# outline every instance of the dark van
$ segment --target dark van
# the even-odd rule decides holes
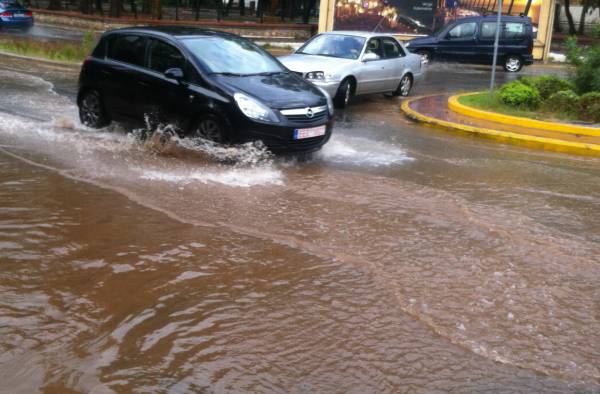
[[[93,128],[102,128],[113,120],[134,125],[150,118],[154,124],[167,123],[175,126],[182,136],[199,137],[221,143],[241,143],[260,140],[275,153],[305,153],[317,150],[331,137],[333,106],[328,94],[287,69],[274,57],[250,41],[233,34],[203,29],[179,27],[140,27],[114,30],[104,34],[91,55],[84,62],[80,75],[77,102],[82,123]]]
[[[406,44],[407,49],[422,56],[425,62],[435,59],[451,60],[468,63],[478,63],[491,64],[493,60],[494,45],[497,22],[497,16],[489,15],[488,16],[468,17],[459,19],[442,28],[440,32],[433,36],[413,39]],[[498,64],[503,65],[504,70],[510,72],[519,72],[523,65],[529,65],[533,63],[533,27],[529,17],[519,16],[502,16],[498,53]]]

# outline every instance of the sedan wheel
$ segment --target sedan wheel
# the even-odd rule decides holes
[[[340,85],[335,96],[333,100],[335,107],[340,109],[344,108],[348,105],[350,100],[352,97],[354,89],[352,81],[349,79],[345,79]]]
[[[402,97],[408,96],[412,87],[412,77],[409,75],[404,75],[401,80],[396,91],[394,93],[395,96],[404,96]]]
[[[106,116],[103,109],[100,94],[96,91],[92,90],[85,93],[81,101],[79,108],[79,114],[81,123],[92,128],[100,128],[109,124],[110,122]]]
[[[504,67],[505,71],[510,72],[517,72],[521,70],[522,66],[522,61],[520,57],[518,56],[513,55],[509,55],[505,60]]]

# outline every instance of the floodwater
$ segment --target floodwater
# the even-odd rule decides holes
[[[0,69],[0,393],[250,392],[338,393],[430,392],[600,392],[600,160],[525,149],[417,126],[399,115],[399,101],[378,96],[362,99],[339,114],[334,136],[322,151],[306,161],[272,157],[257,145],[227,149],[175,139],[164,145],[156,137],[144,142],[116,127],[98,132],[80,126],[73,101],[76,73],[43,70],[21,71],[15,63]],[[427,79],[414,93],[486,86],[487,74],[478,70],[433,65]]]

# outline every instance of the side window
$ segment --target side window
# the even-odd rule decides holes
[[[473,37],[475,33],[477,24],[476,22],[467,22],[458,25],[451,29],[447,35],[446,38],[454,40],[455,39],[467,39]]]
[[[394,58],[401,57],[405,56],[405,54],[401,47],[396,41],[395,39],[391,38],[387,37],[389,38],[383,38],[382,41],[386,59],[387,58]]]
[[[522,39],[525,35],[525,28],[523,23],[513,22],[508,22],[504,24],[503,37],[510,39]]]
[[[379,56],[380,59],[384,57],[383,50],[380,39],[376,38],[372,38],[368,43],[367,46],[366,53],[374,53]]]
[[[153,70],[163,73],[170,68],[179,68],[184,71],[186,70],[185,65],[185,58],[177,48],[160,40],[153,40],[153,43],[151,47],[149,61],[149,67]]]
[[[481,26],[480,38],[484,39],[495,39],[497,24],[496,22],[483,22]]]
[[[144,66],[144,58],[147,38],[141,36],[129,35],[123,35],[110,38],[107,57],[111,59],[139,66]]]

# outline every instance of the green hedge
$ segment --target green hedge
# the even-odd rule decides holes
[[[535,88],[522,83],[519,81],[515,81],[506,84],[501,87],[498,94],[502,102],[510,107],[522,109],[534,109],[538,108],[541,102],[541,98],[539,92]]]
[[[600,92],[592,92],[584,94],[580,97],[579,102],[579,115],[582,119],[586,120],[600,123]]]
[[[577,115],[579,111],[580,99],[578,95],[572,90],[564,90],[555,93],[551,95],[544,101],[542,106],[545,111],[551,112],[562,113],[572,117]]]

